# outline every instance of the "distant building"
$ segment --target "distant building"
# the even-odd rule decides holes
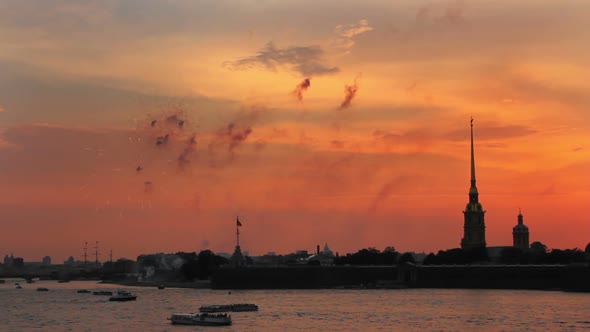
[[[518,224],[513,227],[513,246],[520,249],[525,250],[529,249],[529,230],[527,226],[523,224],[523,215],[519,210],[518,219]]]
[[[23,267],[24,265],[24,259],[19,257],[15,257],[12,262],[12,266],[15,267]]]
[[[409,252],[413,257],[415,262],[418,263],[422,263],[426,257],[427,255],[427,254],[423,252],[421,253]]]
[[[44,265],[51,265],[51,257],[49,256],[45,256],[44,258],[43,256],[42,263]]]
[[[322,254],[329,257],[333,257],[334,255],[331,249],[329,248],[327,243],[326,243],[323,250]]]
[[[70,256],[65,262],[64,260],[64,265],[67,266],[72,266],[76,265],[76,262],[73,256]]]
[[[4,261],[4,265],[8,266],[12,266],[14,259],[14,257],[12,253],[11,254],[10,256],[6,255],[5,254]]]
[[[308,251],[306,250],[298,250],[294,253],[299,256],[303,256],[305,257],[309,256]]]
[[[476,184],[474,150],[473,129],[473,119],[471,119],[471,184],[469,192],[469,200],[464,212],[464,235],[461,244],[462,249],[470,249],[484,247],[486,246],[485,233],[485,225],[484,218],[485,212],[478,200],[478,192]]]

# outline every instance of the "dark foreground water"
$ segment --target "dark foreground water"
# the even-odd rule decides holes
[[[0,285],[0,331],[290,331],[567,331],[590,330],[590,294],[534,291],[490,290],[445,290],[423,289],[393,290],[284,290],[226,291],[202,289],[186,289],[126,288],[139,296],[135,302],[109,302],[108,297],[76,293],[78,289],[103,289],[114,290],[119,286],[84,282],[58,283],[54,281],[40,281],[33,284],[22,283],[24,289],[16,290],[12,280]],[[173,326],[166,319],[172,312],[196,312],[201,305],[245,302],[259,304],[260,312],[232,313],[233,325],[228,327]],[[47,287],[49,292],[37,292],[36,287]]]

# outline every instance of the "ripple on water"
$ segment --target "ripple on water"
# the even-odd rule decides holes
[[[33,330],[88,331],[196,331],[195,327],[172,327],[166,319],[172,312],[183,311],[196,312],[200,305],[242,302],[251,302],[259,305],[260,312],[231,313],[234,323],[233,327],[214,329],[218,331],[358,331],[506,331],[555,330],[589,328],[590,322],[583,313],[590,297],[577,294],[552,292],[485,290],[438,290],[420,289],[398,290],[299,290],[295,291],[283,290],[233,291],[230,297],[226,291],[206,290],[131,288],[139,297],[136,302],[110,303],[105,297],[76,293],[77,289],[101,289],[113,290],[120,287],[112,285],[97,285],[90,282],[75,282],[60,284],[49,282],[40,282],[36,287],[49,287],[51,292],[37,292],[33,289],[14,290],[12,285],[0,285],[0,305],[3,309],[4,327],[9,331]]]

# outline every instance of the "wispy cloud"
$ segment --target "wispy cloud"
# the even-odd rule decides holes
[[[463,1],[458,0],[456,1],[451,1],[434,4],[431,3],[420,8],[416,14],[416,21],[418,24],[433,23],[439,23],[458,24],[464,22],[464,5]]]
[[[483,125],[475,128],[475,134],[478,140],[491,140],[512,138],[528,136],[537,133],[538,131],[526,126],[520,125]],[[460,129],[447,133],[444,138],[455,141],[465,141],[468,137],[469,133],[465,129]]]
[[[354,38],[355,36],[374,30],[369,24],[367,20],[359,20],[357,23],[344,25],[337,25],[335,28],[335,32],[338,36],[334,42],[334,46],[340,50],[342,50],[343,54],[347,54],[350,53],[352,48],[355,44]]]
[[[324,63],[324,50],[318,46],[299,46],[283,48],[277,48],[273,42],[268,42],[263,48],[258,51],[256,55],[246,57],[233,61],[228,61],[224,62],[224,66],[233,70],[244,70],[256,67],[261,67],[272,71],[276,71],[281,67],[301,74],[304,76],[314,76],[330,74],[339,72],[339,68],[335,66],[331,66]]]

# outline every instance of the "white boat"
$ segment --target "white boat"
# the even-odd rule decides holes
[[[249,304],[243,303],[245,304],[235,304],[219,305],[215,305],[201,306],[199,309],[200,312],[208,313],[223,312],[227,312],[231,311],[235,312],[254,311],[258,311],[258,306],[254,304]]]
[[[129,301],[136,300],[137,296],[127,291],[123,290],[117,290],[114,295],[112,295],[109,299],[109,301]]]
[[[226,314],[215,314],[203,313],[199,314],[195,313],[175,313],[167,320],[170,320],[172,324],[193,325],[218,326],[231,325],[232,323],[231,316]]]

